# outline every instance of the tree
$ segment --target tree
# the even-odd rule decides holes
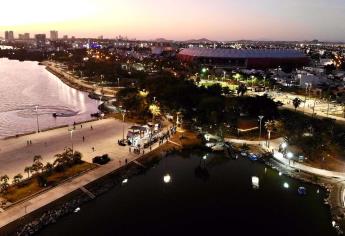
[[[158,105],[154,104],[153,104],[149,106],[149,110],[151,113],[153,117],[152,116],[152,120],[154,123],[154,119],[155,117],[160,115],[161,114],[160,107]]]
[[[40,161],[42,161],[42,157],[39,155],[35,155],[33,159],[32,171],[37,173],[43,170],[43,163]]]
[[[237,95],[242,96],[247,92],[247,87],[242,83],[241,83],[238,88],[237,91]]]
[[[292,103],[293,101],[293,105],[294,107],[296,112],[296,109],[300,106],[302,101],[298,98],[297,97],[294,99],[293,99]]]
[[[9,185],[8,183],[9,179],[8,175],[2,175],[0,178],[0,183],[1,181],[0,187],[1,185],[1,191],[2,193],[6,193],[8,189]]]
[[[47,163],[46,164],[43,169],[44,169],[45,172],[49,174],[50,173],[51,173],[54,167],[53,164],[52,164],[49,162]]]
[[[20,183],[23,178],[22,174],[18,174],[14,176],[13,179],[13,184],[17,184]]]
[[[28,179],[30,176],[31,171],[32,173],[31,169],[31,166],[27,166],[26,168],[25,166],[24,173],[25,171],[28,175]]]
[[[270,120],[265,123],[265,127],[268,133],[268,141],[267,145],[269,148],[270,136],[271,138],[271,133],[275,128],[275,122],[274,120]]]

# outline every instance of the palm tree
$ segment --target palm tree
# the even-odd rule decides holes
[[[275,129],[276,123],[274,120],[270,120],[265,123],[265,127],[268,133],[268,141],[267,145],[269,148],[269,141],[271,136],[271,132]]]
[[[33,163],[34,162],[42,161],[42,156],[40,155],[35,155],[33,159]]]
[[[302,101],[300,101],[302,100],[296,97],[297,98],[293,99],[292,103],[293,101],[293,105],[295,109],[296,112],[296,109],[300,106]]]
[[[50,162],[46,163],[46,164],[43,168],[45,172],[50,173],[52,172],[50,171],[52,171],[54,166],[52,165],[54,164],[52,164]]]
[[[154,104],[153,104],[149,106],[149,109],[153,117],[152,120],[153,123],[154,121],[155,116],[157,116],[161,114],[160,107],[158,105]]]
[[[27,166],[26,168],[25,166],[24,173],[25,171],[28,175],[28,179],[30,177],[31,169],[31,167]]]
[[[1,192],[3,193],[7,192],[9,185],[8,183],[9,179],[8,175],[3,175],[0,177],[1,187]]]
[[[42,156],[38,155],[35,155],[33,159],[32,171],[33,170],[35,172],[43,171],[43,169]]]
[[[18,174],[14,176],[13,179],[13,184],[17,184],[20,183],[23,178],[22,174]]]
[[[81,163],[82,155],[80,152],[76,151],[73,153],[72,159],[72,163],[75,164]]]

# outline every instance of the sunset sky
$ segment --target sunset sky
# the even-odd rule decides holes
[[[73,35],[80,37],[96,37],[100,35],[112,38],[119,35],[140,39],[148,39],[163,38],[180,40],[204,37],[215,40],[230,40],[245,39],[268,40],[308,40],[315,39],[333,41],[345,41],[345,0],[339,0],[192,0],[61,0],[57,1],[41,0],[13,0],[1,2],[0,27],[0,35],[6,30],[14,30],[15,34],[27,32],[34,33],[47,33],[52,29],[58,30],[60,37],[64,34]]]

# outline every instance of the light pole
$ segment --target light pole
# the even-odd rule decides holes
[[[38,109],[39,105],[36,105],[35,107],[36,115],[37,129],[38,134],[40,131],[39,125],[38,114]]]
[[[119,84],[120,78],[117,78],[118,86],[119,87],[120,87]]]
[[[70,132],[70,138],[71,142],[72,154],[73,152],[73,133],[74,129],[72,128],[71,127],[68,131]]]
[[[260,126],[259,139],[260,141],[261,137],[262,125],[262,119],[265,117],[261,115],[259,116],[258,117],[260,122]]]
[[[123,120],[123,141],[124,139],[125,127],[124,129],[125,120],[126,110],[123,110],[121,113]]]
[[[292,152],[288,152],[287,155],[287,157],[289,161],[289,168],[291,166],[290,163],[290,162],[293,157],[293,153]]]

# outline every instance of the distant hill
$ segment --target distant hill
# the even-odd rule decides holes
[[[160,42],[171,42],[174,40],[170,40],[163,38],[158,38],[153,41]]]
[[[184,41],[187,43],[214,43],[215,41],[210,40],[206,38],[202,38],[200,39],[194,39]]]

